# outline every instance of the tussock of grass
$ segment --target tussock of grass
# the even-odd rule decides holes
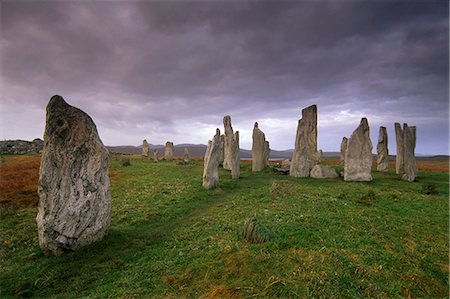
[[[374,181],[365,183],[350,183],[339,180],[318,180],[276,175],[269,170],[252,174],[250,163],[242,163],[241,180],[232,180],[229,172],[220,168],[220,188],[206,191],[201,186],[202,162],[177,165],[176,161],[155,163],[143,157],[130,157],[132,167],[122,167],[121,157],[112,157],[110,170],[112,205],[112,220],[109,236],[99,243],[57,258],[43,256],[38,246],[35,208],[17,209],[2,215],[0,223],[0,297],[169,297],[173,298],[248,297],[301,297],[346,298],[376,297],[387,298],[408,296],[439,298],[448,296],[448,239],[449,177],[447,172],[419,172],[418,183],[403,182],[392,170],[387,173],[373,172]],[[242,242],[236,238],[236,231],[249,215],[256,215],[271,231],[271,240],[258,244]],[[431,196],[424,194],[423,185],[434,183],[439,194]]]

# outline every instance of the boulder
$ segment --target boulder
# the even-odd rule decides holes
[[[329,166],[324,165],[320,165],[318,164],[313,167],[310,173],[310,177],[319,179],[328,178],[335,178],[339,177],[339,176],[335,169]]]
[[[386,127],[381,126],[379,130],[379,134],[377,146],[377,170],[381,172],[386,172],[389,170],[388,157],[389,159],[388,146],[388,140],[387,131]]]
[[[270,151],[269,142],[265,138],[265,134],[259,129],[257,121],[255,122],[253,130],[252,141],[253,139],[252,148],[252,171],[257,172],[263,170],[268,164],[268,159]]]
[[[202,185],[206,189],[212,189],[217,187],[219,183],[219,176],[218,167],[220,155],[220,131],[217,127],[216,134],[211,141],[210,139],[207,147],[204,158],[203,181]]]
[[[173,154],[174,144],[172,142],[168,141],[167,141],[165,145],[165,151],[164,158],[166,161],[170,161],[173,160]]]
[[[39,244],[44,254],[53,255],[60,255],[67,251],[76,250],[104,238],[107,234],[110,222],[110,193],[108,171],[108,152],[99,137],[96,126],[90,117],[79,109],[68,105],[61,96],[55,95],[50,100],[47,106],[46,124],[44,136],[44,144],[39,175],[39,185],[38,189],[39,199],[38,213],[36,217],[39,237]]]
[[[284,169],[290,169],[291,161],[288,159],[284,159],[281,164],[281,168]]]
[[[372,154],[372,143],[370,137],[370,131],[367,119],[366,118],[362,118],[361,122],[357,129],[352,134],[348,141],[345,158],[344,167],[344,181],[372,181],[371,168],[373,159]]]
[[[290,175],[296,177],[308,177],[312,168],[317,164],[320,156],[317,151],[317,105],[312,105],[302,110],[302,118],[299,120],[296,135],[295,147],[291,161],[290,171]]]

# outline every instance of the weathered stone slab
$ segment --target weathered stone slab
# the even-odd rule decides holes
[[[403,164],[404,168],[403,170],[402,179],[410,182],[414,181],[417,175],[417,171],[415,154],[416,136],[416,129],[414,126],[410,127],[405,123],[403,126]]]
[[[388,140],[387,131],[386,127],[381,126],[379,130],[379,134],[377,146],[377,170],[381,172],[385,172],[389,171],[389,165],[388,161],[389,157],[388,148]]]
[[[216,135],[208,143],[204,158],[203,182],[202,186],[206,189],[211,189],[216,188],[219,184],[219,174],[218,169],[220,154],[220,130],[216,128]]]
[[[372,154],[372,143],[370,137],[369,125],[366,118],[362,118],[361,122],[357,129],[352,134],[348,141],[344,166],[344,181],[372,181],[371,168],[373,159]]]
[[[222,134],[220,137],[220,152],[219,161],[219,165],[222,165],[223,167],[224,160],[224,156],[225,140],[225,136]]]
[[[159,154],[158,150],[155,149],[153,152],[153,160],[154,162],[158,162],[159,160]]]
[[[46,126],[44,136],[44,148],[42,154],[39,176],[39,204],[36,219],[39,237],[39,244],[43,252],[50,255],[60,255],[69,250],[76,250],[104,238],[107,234],[110,222],[110,195],[108,171],[108,151],[99,138],[96,126],[90,117],[79,109],[68,105],[61,96],[55,95],[50,100],[46,109]]]
[[[290,169],[291,161],[288,159],[284,159],[281,164],[281,168],[284,169]]]
[[[190,156],[188,148],[185,147],[183,151],[184,153],[184,159],[183,157],[184,162],[189,162],[190,160]]]
[[[252,137],[253,141],[252,146],[252,171],[257,172],[263,170],[268,164],[269,152],[270,154],[269,142],[265,138],[265,134],[260,130],[257,122],[255,122]]]
[[[339,176],[335,169],[329,166],[324,165],[320,165],[318,164],[313,167],[310,173],[310,177],[319,179],[330,178],[335,178],[339,177]]]
[[[174,144],[172,142],[168,141],[167,141],[165,145],[165,151],[164,158],[166,161],[170,161],[173,160],[173,152]]]
[[[232,158],[233,144],[234,134],[233,129],[231,123],[231,118],[229,115],[225,115],[223,119],[224,129],[224,153],[223,168],[229,170],[233,169],[232,168]]]
[[[150,156],[149,155],[149,145],[146,139],[143,140],[142,151],[142,155],[146,157]]]
[[[308,177],[312,168],[317,164],[320,156],[317,151],[317,105],[312,105],[302,110],[302,118],[299,120],[296,135],[295,147],[291,161],[290,175],[296,177]]]
[[[233,179],[238,179],[240,176],[240,157],[239,136],[239,131],[234,132],[234,137],[232,141],[231,163],[231,175]]]
[[[403,140],[404,134],[401,126],[400,123],[395,123],[394,126],[395,126],[396,142],[396,173],[402,175],[404,172],[403,156],[404,154],[404,142]]]
[[[343,165],[344,165],[345,159],[345,154],[347,147],[348,141],[347,137],[343,137],[342,142],[341,140],[340,151],[340,164]]]

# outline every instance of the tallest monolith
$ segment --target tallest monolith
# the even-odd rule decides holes
[[[108,152],[99,138],[96,127],[91,118],[85,113],[79,109],[68,105],[61,96],[56,95],[51,98],[47,106],[46,125],[44,136],[44,148],[42,154],[39,177],[39,205],[36,219],[38,228],[40,246],[45,254],[59,255],[69,250],[75,250],[101,239],[107,234],[110,221],[110,196],[108,170]]]
[[[320,156],[317,150],[317,105],[312,105],[302,110],[302,117],[298,122],[295,145],[290,168],[290,175],[296,177],[308,177],[312,168],[317,164]]]

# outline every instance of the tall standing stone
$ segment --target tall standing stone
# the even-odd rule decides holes
[[[402,179],[410,182],[414,181],[417,175],[416,161],[415,156],[416,134],[416,127],[409,127],[405,122],[403,125],[403,151],[404,149],[403,156],[403,170]]]
[[[345,155],[347,147],[348,142],[348,138],[344,136],[341,142],[340,149],[340,164],[343,165],[344,165],[345,159]]]
[[[190,160],[190,156],[188,148],[185,147],[184,150],[184,159],[183,157],[184,162],[189,162]]]
[[[404,171],[403,159],[404,149],[404,143],[403,138],[404,136],[402,128],[400,124],[401,123],[395,123],[396,144],[396,174],[398,174],[402,175]]]
[[[236,131],[233,138],[232,143],[231,150],[232,148],[231,157],[231,175],[233,179],[238,179],[240,176],[240,156],[239,137],[239,133],[240,132]]]
[[[173,152],[174,144],[172,143],[173,142],[167,141],[165,145],[165,150],[164,159],[168,161],[171,161],[173,158]]]
[[[344,165],[344,181],[372,181],[371,168],[373,159],[372,154],[372,143],[370,138],[370,134],[368,122],[366,118],[362,118],[361,122],[357,129],[352,134],[348,141]]]
[[[220,131],[217,127],[216,134],[211,141],[210,139],[205,153],[204,159],[203,182],[202,184],[205,189],[212,189],[217,187],[219,183],[219,177],[218,166],[220,155]]]
[[[146,157],[150,156],[149,155],[149,145],[146,139],[143,140],[142,151],[142,155]]]
[[[253,139],[252,146],[252,171],[255,172],[263,170],[267,166],[268,162],[269,152],[270,154],[269,142],[265,140],[265,134],[259,129],[257,121],[255,122],[253,130],[252,141]]]
[[[317,151],[317,105],[312,105],[302,110],[302,118],[298,121],[298,125],[296,135],[295,147],[291,161],[290,175],[296,177],[308,177],[312,168],[318,163],[319,155]]]
[[[223,167],[224,161],[224,155],[225,141],[225,137],[223,133],[221,136],[220,134],[220,150],[219,161],[219,165],[222,165]]]
[[[377,170],[381,172],[387,172],[389,169],[389,165],[388,161],[389,157],[388,148],[388,140],[387,131],[386,127],[381,126],[379,130],[379,134],[377,146]]]
[[[36,219],[39,237],[39,244],[44,254],[60,255],[69,250],[76,250],[104,238],[107,234],[110,222],[110,195],[108,171],[108,152],[99,137],[95,124],[89,116],[79,109],[67,104],[61,96],[55,95],[50,100],[46,109],[46,124],[44,136],[44,143],[39,174],[39,204]]]
[[[224,155],[223,168],[229,170],[233,169],[232,168],[232,160],[233,142],[234,136],[233,129],[231,123],[231,118],[228,114],[223,118],[224,130]]]

